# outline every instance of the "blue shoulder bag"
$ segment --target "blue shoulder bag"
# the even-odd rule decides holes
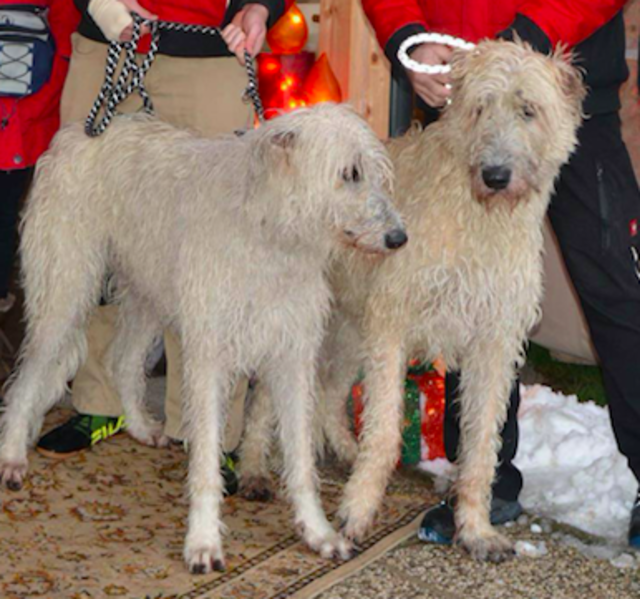
[[[47,21],[47,8],[35,5],[17,5],[0,5],[0,96],[20,98],[36,93],[48,80],[51,74],[55,50],[55,43]]]

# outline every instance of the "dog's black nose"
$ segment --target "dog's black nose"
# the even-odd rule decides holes
[[[508,167],[502,166],[492,166],[483,168],[482,173],[483,182],[491,189],[496,190],[502,190],[508,187],[511,177],[511,171]]]
[[[408,238],[404,230],[400,229],[395,229],[385,234],[385,246],[389,249],[397,249],[401,247],[407,243]]]

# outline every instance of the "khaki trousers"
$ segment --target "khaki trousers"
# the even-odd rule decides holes
[[[251,123],[252,109],[241,101],[247,83],[245,71],[234,58],[180,58],[158,55],[144,81],[158,117],[177,126],[190,128],[208,137],[244,128]],[[75,377],[72,392],[73,405],[80,413],[119,417],[123,412],[122,405],[103,366],[103,358],[114,337],[118,306],[105,306],[97,309],[88,326],[88,358]],[[85,119],[103,83],[107,46],[90,40],[76,33],[73,37],[73,51],[68,75],[63,91],[61,103],[61,118],[63,124]],[[164,339],[167,362],[167,388],[165,402],[165,434],[176,439],[183,439],[181,395],[182,381],[182,365],[179,341],[171,331],[165,331]],[[248,382],[244,379],[238,384],[231,400],[224,446],[227,451],[237,447],[242,429],[244,400]],[[142,103],[138,95],[132,95],[118,107],[119,112],[128,113],[140,110]]]

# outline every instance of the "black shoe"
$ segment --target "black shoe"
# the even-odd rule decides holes
[[[239,486],[239,482],[236,470],[236,465],[237,457],[234,452],[230,453],[224,453],[223,460],[221,466],[221,471],[223,476],[225,488],[224,489],[224,496],[230,496],[234,495],[238,492]]]
[[[125,428],[124,416],[116,417],[99,416],[78,414],[70,419],[65,423],[50,431],[41,438],[37,445],[36,450],[43,455],[56,459],[65,459],[88,449],[99,442],[117,434]]]
[[[628,541],[630,546],[636,549],[640,550],[640,488],[631,512],[630,524],[628,535]]]
[[[454,508],[452,501],[444,501],[428,510],[422,520],[418,534],[419,539],[425,542],[437,544],[450,544],[455,534]],[[510,501],[493,497],[491,507],[490,520],[492,525],[501,525],[515,520],[522,514],[523,508],[518,500]]]

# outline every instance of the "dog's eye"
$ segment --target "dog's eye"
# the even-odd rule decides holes
[[[527,104],[525,104],[522,108],[522,116],[525,121],[529,121],[533,120],[536,116],[536,113],[534,109],[531,105]]]
[[[475,113],[478,118],[482,115],[483,111],[483,107],[482,106],[478,106],[476,109]]]

